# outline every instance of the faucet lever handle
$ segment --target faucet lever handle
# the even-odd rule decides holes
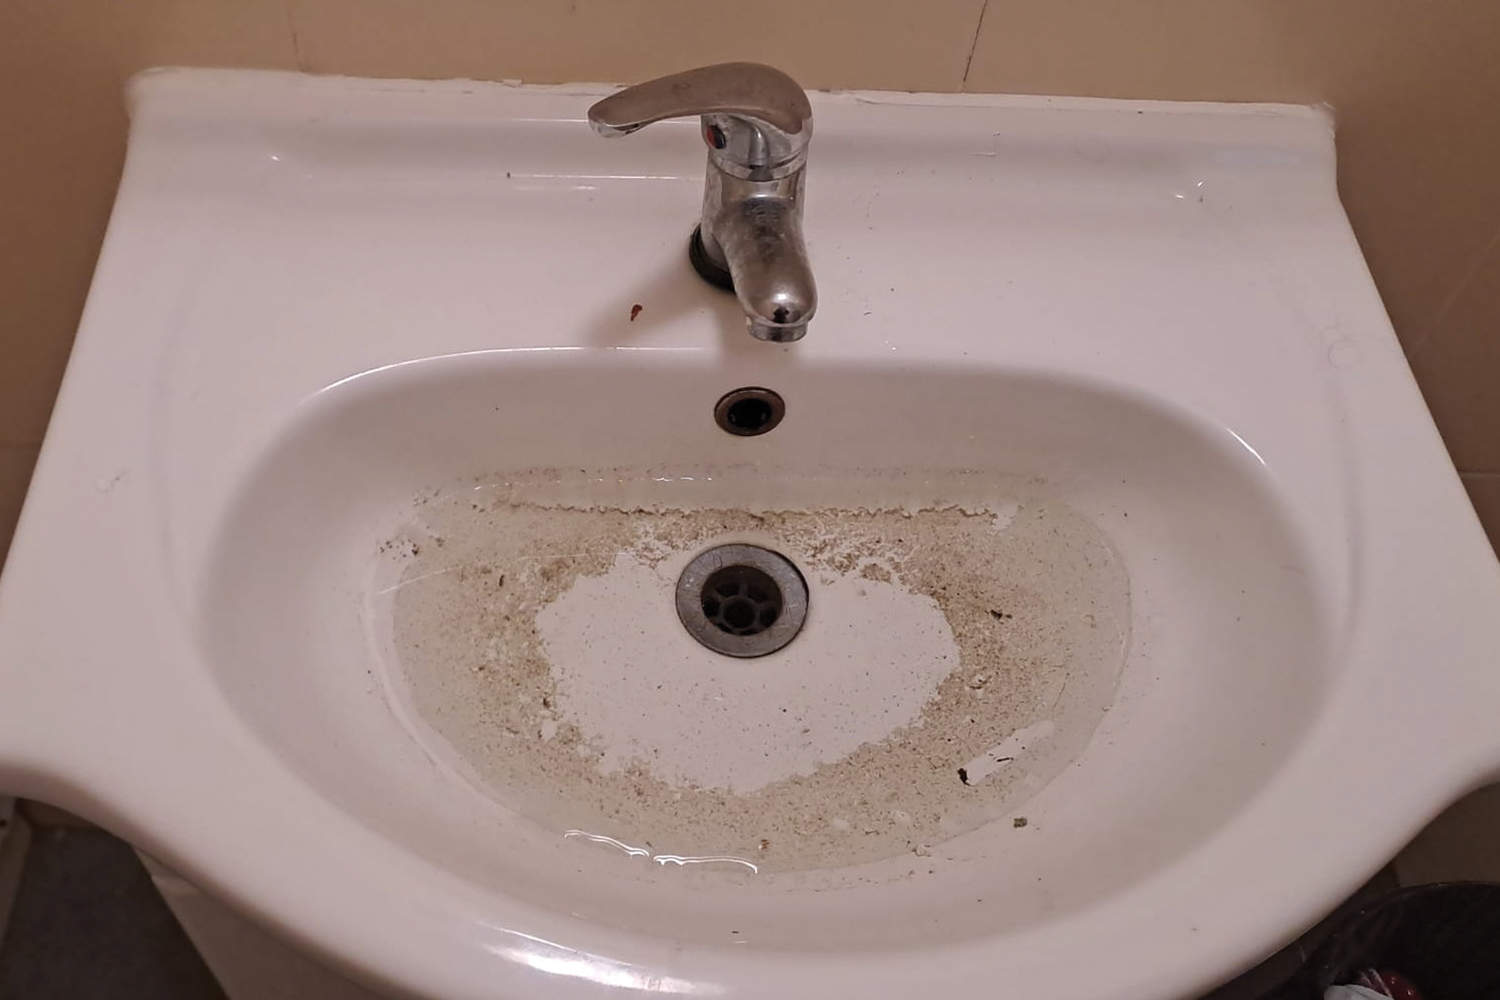
[[[769,66],[745,61],[704,66],[633,85],[595,103],[587,113],[591,125],[601,136],[612,137],[629,134],[655,122],[676,117],[722,115],[747,121],[771,139],[783,140],[788,147],[805,147],[811,124],[811,106],[803,89],[788,74]]]

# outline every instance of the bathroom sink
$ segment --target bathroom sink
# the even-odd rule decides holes
[[[1292,938],[1368,876],[1445,804],[1500,773],[1500,574],[1419,397],[1334,194],[1331,121],[1317,109],[926,95],[815,95],[805,228],[821,302],[805,341],[755,342],[734,298],[698,280],[685,259],[703,177],[695,125],[667,124],[661,142],[599,143],[582,119],[603,88],[346,80],[251,72],[158,71],[133,82],[131,152],[81,332],[0,589],[0,790],[49,800],[102,822],[193,882],[356,980],[403,995],[480,998],[656,993],[713,996],[969,996],[980,981],[1028,996],[1154,1000],[1194,996]],[[755,633],[806,605],[806,621],[768,656],[726,656],[698,644],[733,597],[684,569],[720,544],[769,549],[791,567],[742,628]],[[721,396],[751,386],[779,395],[786,416],[764,435],[726,434],[714,417]]]

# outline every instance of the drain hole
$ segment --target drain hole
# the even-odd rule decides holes
[[[741,431],[758,431],[772,420],[772,410],[769,403],[762,399],[745,399],[731,405],[727,411],[728,422]]]
[[[758,546],[737,543],[715,546],[696,555],[683,570],[678,580],[674,602],[679,619],[693,639],[714,652],[741,658],[765,656],[783,648],[797,636],[808,615],[808,585],[796,567],[781,554]]]
[[[722,629],[726,624],[732,630],[742,633],[757,621],[757,608],[747,600],[741,599],[736,599],[729,602],[724,608],[722,614],[722,620],[719,624]]]
[[[715,420],[722,429],[737,436],[753,436],[767,433],[781,421],[785,412],[785,403],[777,393],[767,389],[755,387],[747,387],[732,391],[721,398],[715,406]]]
[[[782,594],[775,581],[765,572],[753,566],[740,564],[723,567],[711,574],[703,584],[702,605],[705,616],[719,629],[732,635],[751,636],[771,627],[779,617],[782,609]]]

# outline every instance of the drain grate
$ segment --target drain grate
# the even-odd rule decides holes
[[[780,616],[782,605],[780,589],[768,574],[753,566],[738,564],[718,569],[704,583],[701,595],[703,614],[718,628],[733,635],[755,635],[773,626]]]
[[[808,605],[807,586],[796,566],[779,553],[754,545],[730,544],[709,549],[695,557],[680,575],[676,591],[676,604],[679,617],[689,634],[706,647],[729,656],[752,657],[766,655],[785,646],[796,636],[805,621]]]

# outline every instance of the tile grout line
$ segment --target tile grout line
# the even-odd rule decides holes
[[[1500,243],[1500,229],[1498,229],[1474,256],[1472,263],[1434,312],[1432,317],[1424,326],[1413,345],[1407,352],[1409,358],[1414,358],[1431,343],[1439,326],[1475,279],[1490,255]]]
[[[960,91],[966,91],[968,79],[979,41],[984,21],[988,8],[990,0],[983,0],[976,27],[969,51],[966,60],[962,77],[960,83]]]
[[[293,0],[283,0],[283,7],[286,23],[288,29],[294,62],[299,72],[306,72],[307,68],[301,50],[293,9]]]

